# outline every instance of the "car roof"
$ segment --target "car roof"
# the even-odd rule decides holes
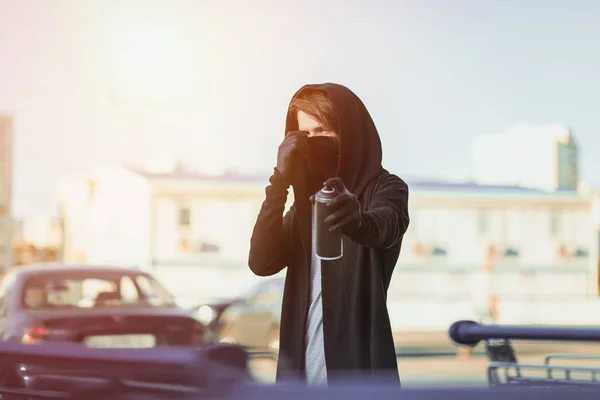
[[[148,275],[148,273],[134,267],[125,267],[113,265],[95,265],[77,264],[55,263],[42,263],[38,264],[33,264],[11,268],[5,272],[12,273],[20,277],[25,277],[42,273],[59,273],[63,272],[67,273],[71,272],[102,272],[126,274],[137,274]]]

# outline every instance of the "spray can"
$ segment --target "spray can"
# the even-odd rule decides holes
[[[342,235],[340,231],[329,232],[329,226],[325,223],[325,219],[333,212],[326,206],[337,194],[335,188],[325,185],[315,196],[313,216],[315,227],[315,248],[316,256],[323,260],[335,260],[341,258],[343,254],[343,246]]]

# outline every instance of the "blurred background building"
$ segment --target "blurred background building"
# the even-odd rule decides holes
[[[157,266],[166,265],[192,265],[215,262],[227,262],[244,263],[249,249],[249,234],[261,204],[266,180],[262,177],[253,177],[232,175],[210,176],[187,171],[179,164],[170,169],[154,170],[114,166],[92,168],[64,178],[60,186],[60,208],[65,235],[63,250],[65,260],[71,261],[97,263],[120,263]]]
[[[12,243],[13,259],[13,265],[18,266],[42,262],[55,262],[61,258],[60,251],[62,244],[62,227],[60,221],[54,218],[50,218],[43,216],[26,219],[26,221],[18,220],[13,221]]]
[[[556,307],[556,303],[582,302],[597,295],[597,265],[591,258],[596,251],[597,228],[595,210],[598,206],[592,191],[587,191],[575,184],[552,188],[550,184],[560,171],[545,174],[546,168],[555,168],[550,164],[543,166],[539,182],[521,179],[517,173],[526,169],[516,165],[511,179],[470,182],[447,182],[427,180],[409,180],[411,222],[388,296],[388,306],[394,328],[412,330],[443,329],[454,320],[471,317],[471,280],[483,269],[487,254],[492,254],[495,286],[501,300],[498,308],[503,322],[546,321],[554,314],[548,310],[530,308],[524,313],[522,305],[536,300],[543,307]],[[60,185],[60,207],[64,230],[63,254],[66,261],[131,264],[149,268],[184,302],[194,303],[204,298],[235,296],[246,290],[251,283],[260,279],[248,271],[247,260],[251,232],[264,197],[268,176],[250,176],[239,174],[207,175],[188,170],[177,161],[139,168],[119,166],[96,167],[64,177]]]
[[[534,266],[565,265],[578,266],[587,265],[589,253],[592,224],[591,219],[591,200],[574,190],[550,192],[516,186],[489,185],[472,183],[451,183],[424,181],[408,181],[411,190],[410,207],[411,222],[399,263],[423,264],[476,265],[481,263],[486,248],[492,245],[499,265],[523,265]]]
[[[0,115],[0,264],[4,269],[12,264],[12,249],[11,245],[12,235],[12,202],[13,184],[12,180],[13,174],[13,133],[14,127],[12,117],[7,115]]]
[[[472,317],[473,282],[490,260],[498,299],[499,321],[507,323],[560,322],[583,323],[589,313],[573,313],[572,308],[598,307],[587,300],[598,298],[598,259],[600,199],[593,189],[579,183],[577,177],[577,147],[570,131],[561,125],[538,126],[520,125],[501,134],[480,136],[473,143],[473,180],[460,182],[408,179],[411,221],[388,296],[388,309],[395,330],[444,330],[453,320]],[[36,262],[60,260],[93,264],[135,265],[151,269],[182,302],[192,304],[208,298],[237,296],[259,279],[247,267],[250,236],[264,197],[268,176],[227,173],[219,175],[201,173],[188,169],[174,158],[166,156],[142,167],[115,165],[92,166],[64,176],[58,187],[59,219],[38,217],[21,221],[10,220],[10,150],[12,123],[5,117],[3,124],[4,211],[9,228],[4,229],[4,240],[12,244],[11,264],[20,265]],[[288,208],[294,200],[290,193]]]

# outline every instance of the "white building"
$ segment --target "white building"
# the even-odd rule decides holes
[[[509,129],[500,134],[480,135],[474,139],[472,149],[472,168],[474,181],[481,184],[512,185],[535,188],[550,191],[561,189],[576,189],[578,182],[577,147],[570,130],[562,125],[534,125],[522,124]]]
[[[448,318],[464,316],[468,292],[468,275],[482,267],[484,255],[491,245],[495,248],[499,290],[507,298],[527,296],[557,296],[575,300],[597,293],[596,267],[598,228],[596,222],[600,217],[599,203],[590,195],[569,191],[550,192],[513,186],[503,186],[409,181],[409,209],[411,220],[389,294],[389,307],[397,316],[398,323],[406,323],[400,309],[410,304],[407,299],[422,298],[449,304],[463,304],[447,314]],[[93,169],[65,177],[60,187],[60,201],[65,232],[64,256],[67,261],[84,261],[90,263],[115,263],[148,266],[183,302],[196,302],[203,298],[238,295],[259,279],[246,268],[251,232],[264,197],[268,177],[227,176],[211,177],[176,169],[169,172],[147,172],[135,169],[114,166]],[[420,316],[431,322],[433,317]]]
[[[60,185],[60,202],[65,230],[64,257],[69,260],[99,263],[113,262],[147,265],[192,265],[217,263],[246,264],[251,232],[264,197],[268,177],[226,175],[217,177],[176,170],[169,172],[150,172],[124,167],[114,166],[95,168],[65,177]],[[484,252],[490,245],[495,247],[500,264],[537,266],[586,264],[591,247],[592,222],[591,217],[592,198],[574,191],[550,192],[513,186],[447,183],[428,181],[409,181],[409,206],[411,222],[404,242],[399,264],[413,265],[430,264],[465,266],[480,266]]]
[[[564,191],[550,192],[513,186],[506,186],[415,181],[409,182],[410,192],[409,208],[411,221],[400,259],[400,264],[435,264],[469,266],[481,265],[485,251],[492,245],[497,253],[498,265],[523,266],[533,267],[567,265],[576,266],[587,266],[590,250],[593,225],[591,218],[591,199],[574,191]]]
[[[263,177],[206,176],[179,170],[164,172],[148,172],[140,169],[118,167],[99,167],[63,178],[59,188],[60,208],[65,229],[64,257],[68,260],[101,263],[114,262],[142,265],[195,265],[204,263],[223,262],[244,263],[248,257],[249,243],[248,232],[252,229],[261,204],[267,179]]]
[[[59,200],[64,229],[63,258],[67,262],[110,263],[148,267],[180,298],[190,298],[192,302],[199,296],[208,297],[238,295],[256,278],[246,267],[249,248],[249,237],[264,197],[264,189],[269,180],[264,177],[208,176],[187,172],[179,168],[168,171],[155,170],[148,171],[118,166],[104,166],[66,176],[59,185]]]

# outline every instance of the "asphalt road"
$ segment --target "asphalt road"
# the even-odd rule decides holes
[[[410,358],[398,358],[398,365],[403,386],[435,386],[439,385],[450,386],[459,384],[480,385],[484,385],[487,383],[486,378],[487,359],[483,357],[474,357],[467,359],[462,359],[455,357],[412,357]],[[251,368],[256,378],[265,383],[273,383],[275,378],[276,361],[264,358],[251,361]]]
[[[487,386],[487,371],[488,361],[486,356],[459,357],[455,356],[443,356],[441,357],[398,357],[398,367],[403,387],[463,386]],[[276,363],[273,359],[256,359],[251,362],[251,368],[256,378],[264,383],[274,383]],[[523,364],[543,364],[546,355],[545,353],[519,355],[519,362]],[[556,363],[560,365],[591,365],[598,366],[598,360],[567,360],[561,361],[557,359]],[[523,369],[525,376],[535,378],[541,378],[546,376],[546,372]],[[591,377],[589,373],[583,373],[579,378],[587,379]],[[561,373],[555,372],[555,377],[560,377]],[[581,354],[589,354],[591,353],[579,352]],[[578,378],[574,374],[572,378]]]

